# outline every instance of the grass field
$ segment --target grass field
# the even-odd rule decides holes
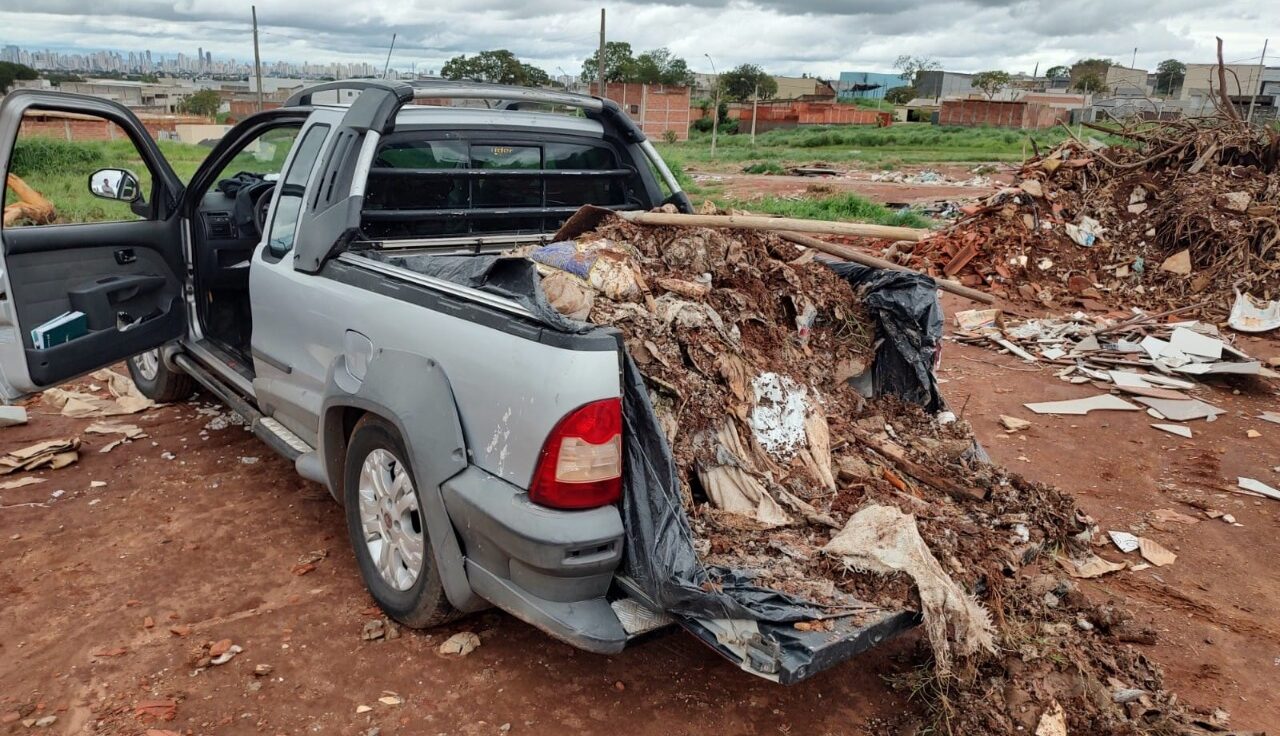
[[[894,226],[926,228],[932,224],[931,220],[909,210],[893,210],[851,193],[843,193],[827,196],[813,196],[800,199],[793,199],[769,196],[744,201],[718,196],[709,197],[722,209],[737,209],[748,210],[754,213],[775,215],[793,218],[860,222]]]
[[[992,128],[939,127],[924,123],[897,123],[886,128],[863,126],[818,126],[770,131],[757,135],[754,148],[746,134],[718,137],[716,156],[711,156],[709,135],[697,134],[688,142],[658,145],[664,158],[679,165],[738,171],[744,167],[776,165],[780,167],[817,162],[838,163],[861,163],[874,168],[892,169],[905,164],[968,163],[1018,161],[1033,153],[1032,139],[1043,150],[1062,141],[1068,135],[1061,127],[1038,131],[1022,131]]]
[[[136,219],[128,204],[95,197],[88,189],[88,175],[101,168],[125,168],[138,176],[144,197],[151,198],[151,176],[135,147],[129,140],[70,142],[53,138],[29,137],[18,140],[11,162],[11,170],[53,203],[60,223],[69,223]],[[280,172],[297,130],[279,129],[267,132],[257,144],[242,151],[225,166],[219,178],[233,175],[241,170],[262,173]],[[185,185],[211,151],[210,147],[167,141],[158,141],[162,154]],[[6,191],[5,203],[13,200],[13,193]]]

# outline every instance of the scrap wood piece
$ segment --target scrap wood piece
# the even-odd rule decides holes
[[[819,234],[856,236],[896,240],[919,241],[930,232],[924,229],[856,223],[764,216],[731,214],[727,215],[715,215],[634,211],[615,211],[618,217],[637,224],[689,227],[703,227],[769,231],[788,231]]]
[[[18,201],[4,207],[2,225],[7,228],[25,220],[36,225],[48,224],[54,221],[57,214],[53,204],[15,174],[9,173],[6,179],[7,186],[18,197]]]
[[[957,499],[967,501],[985,501],[989,491],[963,486],[950,479],[939,476],[907,458],[905,450],[899,446],[878,439],[860,429],[849,427],[848,432],[854,436],[858,441],[876,451],[893,463],[902,471],[919,482],[937,489]]]
[[[920,536],[915,517],[896,508],[872,504],[860,510],[849,519],[844,528],[823,547],[823,551],[838,558],[850,568],[885,575],[902,572],[908,575],[915,584],[921,601],[923,624],[929,637],[939,675],[946,676],[950,672],[953,648],[963,655],[995,651],[995,632],[989,613],[947,574]]]
[[[1025,407],[1038,414],[1085,415],[1092,411],[1101,410],[1140,411],[1141,407],[1132,404],[1111,394],[1102,394],[1082,399],[1048,402],[1030,403],[1023,404]]]
[[[21,478],[0,483],[0,490],[9,490],[45,482],[45,479],[32,476],[26,476]]]

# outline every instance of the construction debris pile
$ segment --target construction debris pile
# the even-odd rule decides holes
[[[729,590],[742,578],[825,612],[791,624],[800,631],[828,630],[829,620],[873,605],[921,610],[933,665],[902,685],[928,694],[933,711],[956,733],[1124,733],[1202,733],[1211,730],[1161,688],[1160,673],[1140,655],[1119,644],[1135,627],[1123,610],[1088,603],[1070,580],[1097,558],[1088,550],[1101,539],[1097,527],[1066,495],[987,463],[966,422],[887,396],[868,398],[861,393],[882,339],[854,288],[809,252],[771,234],[702,228],[644,227],[612,217],[577,238],[521,251],[539,265],[545,296],[561,314],[620,329],[680,474],[678,495],[710,590]]]
[[[964,209],[965,217],[945,231],[918,244],[891,244],[888,255],[904,263],[1009,297],[1056,307],[1073,303],[1099,310],[1118,303],[1148,307],[1154,311],[1195,304],[1199,316],[1218,319],[1229,313],[1237,291],[1254,296],[1264,305],[1280,296],[1280,134],[1251,126],[1227,114],[1211,118],[1135,123],[1116,129],[1094,125],[1098,130],[1124,139],[1126,144],[1108,146],[1095,139],[1073,137],[1052,150],[1029,159],[1018,172],[1018,183]]]

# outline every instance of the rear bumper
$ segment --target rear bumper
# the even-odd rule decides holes
[[[581,511],[557,511],[532,504],[523,490],[472,465],[443,484],[443,499],[453,526],[463,544],[469,582],[476,593],[519,618],[578,648],[601,653],[616,653],[625,646],[627,635],[605,597],[622,557],[623,527],[619,511],[613,506]]]

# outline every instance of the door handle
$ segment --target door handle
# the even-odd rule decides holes
[[[113,255],[117,264],[122,265],[130,264],[136,262],[137,258],[134,249],[130,248],[116,250]]]

